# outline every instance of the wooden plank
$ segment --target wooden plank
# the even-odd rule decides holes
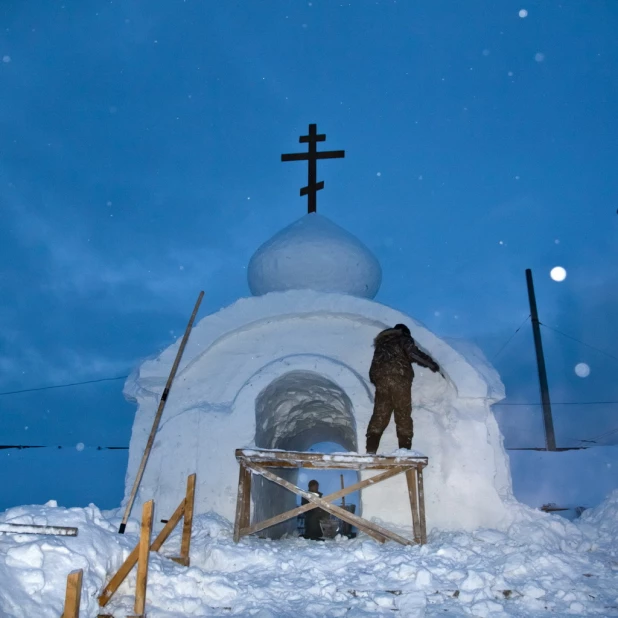
[[[159,533],[151,545],[150,550],[153,551],[159,551],[162,546],[183,516],[185,508],[185,499],[183,499],[171,517],[167,522],[164,527]],[[137,551],[136,554],[134,564],[137,560]]]
[[[83,570],[79,569],[71,572],[68,576],[67,580],[64,609],[62,618],[79,618],[79,613],[81,597]]]
[[[187,487],[185,501],[183,528],[181,544],[180,558],[183,560],[182,564],[189,567],[190,561],[190,545],[191,539],[194,508],[195,494],[196,474],[194,473],[189,476],[187,480]]]
[[[238,543],[241,535],[240,532],[242,527],[248,527],[250,519],[250,501],[251,473],[244,461],[240,461],[239,470],[239,479],[234,531],[234,542]]]
[[[153,521],[153,513],[154,501],[150,500],[143,505],[140,537],[138,561],[134,611],[136,615],[143,615],[145,612],[147,580],[151,536]]]
[[[421,529],[421,544],[426,544],[427,542],[426,526],[425,507],[424,493],[423,478],[423,469],[419,468],[417,471],[418,484],[419,504],[420,527]]]
[[[235,452],[236,458],[240,461],[252,462],[263,467],[299,467],[317,469],[352,469],[356,470],[373,469],[383,469],[395,465],[399,466],[414,467],[428,464],[428,458],[424,456],[395,457],[376,455],[349,454],[345,453],[337,454],[328,454],[287,451],[277,451],[262,449],[237,449]]]
[[[118,570],[107,584],[98,598],[99,606],[104,607],[109,601],[118,588],[122,583],[138,560],[139,550],[139,543],[138,543]],[[160,532],[150,548],[151,551],[158,551],[175,527],[182,516],[183,517],[185,500],[183,499],[172,516]]]
[[[404,468],[396,467],[369,478],[343,489],[323,497],[322,499],[328,502],[332,502],[339,498],[377,483],[397,475],[404,471]],[[309,503],[255,524],[249,528],[241,528],[240,532],[240,536],[252,534],[292,518],[302,513],[318,508],[317,504]]]
[[[383,527],[352,514],[337,506],[329,503],[311,493],[304,491],[292,484],[258,465],[252,463],[247,465],[257,473],[274,482],[318,505],[324,510],[356,526],[377,540],[383,542],[387,538],[405,545],[410,545],[411,541]]]
[[[28,534],[41,535],[69,536],[74,537],[78,535],[78,528],[72,527],[52,526],[28,524],[6,523],[0,523],[0,533]]]
[[[406,470],[406,477],[412,517],[414,539],[416,543],[421,543],[421,531],[419,519],[418,499],[417,490],[416,470]]]

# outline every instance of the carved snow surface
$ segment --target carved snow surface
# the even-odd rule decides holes
[[[308,289],[324,292],[334,292],[368,298],[374,298],[381,284],[382,272],[378,260],[360,240],[324,216],[313,213],[305,216],[279,232],[259,248],[250,260],[248,271],[248,284],[253,295],[262,295],[270,292],[297,289]]]

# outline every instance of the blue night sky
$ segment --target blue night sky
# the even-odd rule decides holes
[[[408,313],[442,336],[472,339],[491,360],[528,314],[524,269],[533,268],[542,322],[618,357],[617,213],[618,168],[618,5],[612,2],[366,1],[184,1],[4,0],[0,7],[0,141],[1,271],[0,388],[2,392],[126,375],[142,359],[158,352],[182,334],[200,288],[206,291],[201,317],[249,294],[245,266],[259,244],[306,212],[306,199],[297,195],[307,178],[304,164],[280,162],[280,153],[299,151],[298,138],[312,121],[328,136],[322,148],[346,150],[346,159],[321,163],[318,174],[327,185],[318,198],[318,211],[359,237],[380,259],[385,276],[377,300]],[[93,502],[106,509],[120,504],[127,451],[96,451],[96,446],[128,444],[135,407],[122,399],[122,379],[80,386],[0,396],[0,443],[62,445],[64,449],[0,450],[1,507],[56,498],[68,507]],[[618,401],[617,360],[544,328],[550,390],[555,402]],[[507,387],[508,403],[540,401],[529,321],[494,361]],[[554,406],[554,422],[560,447],[606,433],[605,443],[617,442],[618,405]],[[497,409],[507,446],[543,446],[540,407],[511,406]],[[564,266],[569,276],[560,284],[548,276],[553,266]],[[573,367],[583,361],[591,367],[588,378],[576,377]]]

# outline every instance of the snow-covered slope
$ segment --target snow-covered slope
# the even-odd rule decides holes
[[[408,618],[474,616],[479,617],[618,616],[618,492],[614,492],[601,506],[586,513],[578,525],[555,516],[529,510],[504,532],[484,528],[471,533],[455,532],[430,533],[428,546],[405,547],[391,543],[382,546],[364,536],[351,540],[316,542],[295,538],[272,541],[246,537],[236,546],[231,539],[231,523],[213,514],[200,515],[194,522],[190,568],[182,567],[159,554],[151,554],[147,594],[148,618],[185,618],[191,616],[250,616],[274,618],[330,616],[354,618],[397,615]],[[13,508],[0,515],[0,522],[78,526],[78,537],[37,537],[25,535],[0,535],[0,615],[4,618],[57,618],[62,610],[66,577],[73,569],[84,568],[81,617],[93,618],[98,614],[97,595],[137,541],[137,522],[131,520],[126,535],[117,535],[118,518],[108,519],[93,505],[85,509],[62,509],[51,503],[45,506]],[[134,570],[105,609],[117,617],[132,613],[135,577]],[[164,545],[163,554],[173,555],[179,551],[179,532]]]

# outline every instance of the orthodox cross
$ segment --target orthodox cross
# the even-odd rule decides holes
[[[317,142],[322,142],[326,140],[326,134],[317,134],[317,124],[309,124],[309,134],[298,138],[300,143],[308,143],[308,153],[281,154],[281,158],[282,162],[291,161],[308,161],[308,185],[300,189],[300,196],[308,195],[308,212],[312,213],[316,212],[317,204],[317,191],[324,189],[324,181],[317,182],[317,159],[323,159],[342,158],[346,155],[344,150],[317,152]]]

